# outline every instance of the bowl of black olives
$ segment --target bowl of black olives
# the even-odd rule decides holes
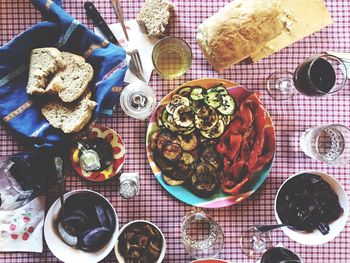
[[[119,263],[161,263],[164,259],[166,248],[166,244],[164,236],[160,229],[154,224],[148,221],[142,220],[136,220],[126,224],[120,229],[116,245],[115,246],[115,254],[117,259]]]
[[[109,254],[117,241],[119,225],[117,215],[113,206],[105,197],[95,191],[85,190],[77,190],[69,192],[64,195],[64,205],[63,214],[60,200],[57,199],[50,208],[46,216],[44,227],[44,236],[49,249],[59,259],[64,262],[80,262],[89,263],[98,262]],[[64,225],[64,230],[62,235],[62,225]]]
[[[288,226],[282,229],[286,235],[296,242],[306,245],[320,245],[330,241],[337,237],[344,228],[348,219],[349,209],[348,198],[341,184],[333,176],[317,171],[304,171],[296,174],[290,177],[282,184],[277,193],[274,206],[276,219],[279,224],[284,224]]]

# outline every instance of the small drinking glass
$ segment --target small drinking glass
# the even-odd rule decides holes
[[[202,211],[192,211],[185,215],[182,222],[181,227],[182,242],[187,252],[193,257],[197,259],[201,259],[217,257],[221,250],[224,244],[224,235],[222,230],[220,226],[208,215]]]
[[[323,125],[310,128],[303,133],[300,140],[300,145],[303,152],[307,155],[312,158],[332,165],[339,166],[348,164],[350,160],[350,129],[344,125],[338,124],[333,124],[329,125]]]
[[[138,119],[144,120],[150,117],[156,105],[156,96],[154,90],[144,82],[140,81],[135,81],[124,88],[120,96],[120,103],[121,107],[126,114],[133,118]]]
[[[285,70],[276,71],[269,76],[267,82],[267,89],[271,97],[277,100],[286,100],[290,99],[295,95],[297,90],[304,95],[312,97],[319,97],[336,93],[344,87],[347,79],[347,71],[344,62],[339,58],[335,56],[327,54],[316,54],[306,59],[301,63],[298,66],[293,73],[289,71]]]
[[[192,52],[190,47],[187,42],[182,39],[177,37],[173,37],[169,36],[162,39],[157,42],[152,52],[152,60],[154,67],[161,77],[165,79],[174,79],[179,77],[186,73],[190,66],[192,61]]]
[[[270,234],[270,232],[262,232],[258,231],[254,226],[248,228],[244,230],[241,237],[240,244],[242,250],[244,254],[253,259],[259,259],[265,251],[272,247],[272,240]]]

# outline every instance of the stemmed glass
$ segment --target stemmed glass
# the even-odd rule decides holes
[[[315,54],[306,59],[301,63],[297,67],[293,73],[289,71],[285,70],[276,71],[269,76],[267,82],[267,89],[271,97],[272,97],[276,100],[287,100],[292,98],[296,93],[298,91],[304,95],[312,97],[321,97],[327,95],[336,93],[344,87],[347,79],[347,71],[344,62],[339,58],[335,56],[327,54]]]
[[[270,231],[281,227],[285,227],[287,225],[281,224],[277,225],[267,225],[253,226],[246,229],[242,233],[240,245],[243,252],[245,254],[250,258],[256,260],[260,259],[260,263],[269,263],[273,262],[277,263],[279,262],[298,263],[302,263],[302,259],[297,255],[293,252],[283,247],[275,246],[272,245],[272,240],[270,235]]]

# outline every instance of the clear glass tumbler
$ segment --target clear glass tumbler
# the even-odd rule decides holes
[[[300,146],[303,152],[310,157],[316,160],[318,160],[331,165],[340,166],[348,164],[350,161],[350,129],[344,125],[338,124],[333,124],[329,125],[323,125],[310,128],[305,131],[302,135],[300,141]]]
[[[181,227],[182,242],[187,252],[194,258],[199,259],[212,258],[218,256],[224,244],[224,235],[222,230],[220,226],[208,215],[202,211],[192,211],[185,215],[182,222]]]
[[[182,39],[177,37],[173,37],[169,36],[162,39],[158,41],[154,48],[152,52],[152,60],[154,67],[160,76],[165,79],[174,79],[179,77],[186,73],[190,66],[192,61],[192,52],[190,47],[186,41]]]
[[[265,251],[272,247],[272,240],[269,232],[261,232],[257,230],[254,226],[253,226],[244,230],[241,237],[240,241],[240,245],[243,252],[246,255],[250,258],[255,259],[259,259]]]

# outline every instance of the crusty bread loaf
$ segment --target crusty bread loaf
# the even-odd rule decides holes
[[[147,31],[148,35],[153,36],[159,37],[163,35],[166,27],[169,21],[170,13],[175,7],[172,3],[166,0],[146,0],[137,17],[137,22],[145,27]]]
[[[249,57],[253,52],[266,43],[281,34],[285,26],[281,18],[282,11],[279,5],[276,1],[266,0],[235,0],[221,9],[214,15],[206,20],[199,26],[197,36],[197,41],[209,63],[219,72]]]
[[[44,116],[49,122],[53,127],[62,129],[63,133],[69,133],[78,132],[88,123],[92,116],[92,111],[97,106],[96,102],[90,100],[91,94],[89,91],[86,96],[82,96],[81,100],[69,103],[65,103],[60,101],[54,101],[50,102],[42,107],[41,111]]]
[[[63,102],[70,102],[74,101],[78,98],[84,93],[87,88],[89,83],[93,77],[93,69],[91,65],[85,62],[85,60],[83,57],[70,53],[66,52],[62,52],[62,56],[66,64],[65,68],[56,74],[47,87],[46,91],[49,93],[58,93],[58,95]]]
[[[46,86],[55,73],[64,68],[65,64],[60,52],[58,49],[50,47],[51,48],[39,48],[32,50],[31,54],[30,63],[28,83],[26,89],[28,94],[41,94],[45,93]]]

